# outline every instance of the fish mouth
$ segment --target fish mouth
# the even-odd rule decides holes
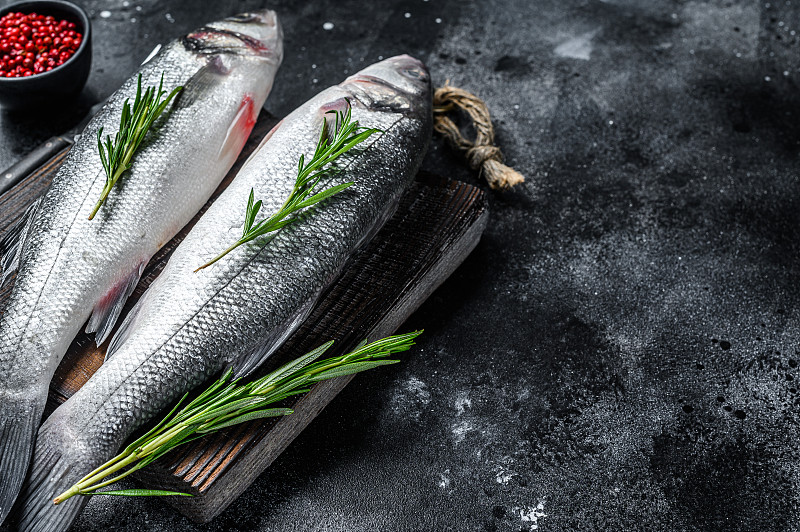
[[[272,56],[272,51],[259,40],[245,34],[232,30],[205,26],[183,37],[182,42],[186,49],[201,54],[230,53],[244,55]],[[260,16],[254,14],[251,16]]]

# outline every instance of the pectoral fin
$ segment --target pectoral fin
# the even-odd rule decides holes
[[[106,353],[105,360],[109,360],[120,348],[127,340],[136,328],[139,322],[141,317],[145,316],[148,312],[143,310],[147,305],[151,295],[158,292],[158,287],[164,278],[164,275],[157,277],[127,314],[112,338],[110,342]]]
[[[235,360],[230,365],[235,378],[242,378],[247,376],[260,366],[276,349],[280,347],[308,316],[314,304],[313,299],[304,305],[282,326],[278,328],[269,335],[249,352]]]
[[[239,154],[250,135],[256,122],[258,111],[256,108],[251,94],[245,93],[243,96],[238,109],[228,129],[218,154],[219,159],[235,158]]]
[[[144,261],[126,277],[113,286],[109,291],[95,306],[86,328],[85,333],[96,333],[96,345],[100,345],[104,342],[111,332],[124,307],[126,301],[137,285],[148,261]]]

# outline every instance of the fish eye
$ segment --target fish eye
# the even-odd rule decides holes
[[[414,79],[421,80],[425,80],[427,75],[419,69],[412,68],[410,69],[404,69],[402,72],[405,76]]]
[[[252,13],[243,13],[227,17],[225,20],[232,22],[243,23],[247,23],[251,22],[258,21],[258,16]]]

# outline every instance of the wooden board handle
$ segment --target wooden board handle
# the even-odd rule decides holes
[[[65,137],[59,136],[52,137],[0,174],[0,196],[35,171],[64,149],[72,145],[72,141]]]

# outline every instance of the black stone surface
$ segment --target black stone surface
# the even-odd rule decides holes
[[[491,218],[485,237],[472,255],[403,328],[426,328],[418,349],[397,366],[357,378],[268,471],[229,509],[209,525],[196,526],[156,500],[93,499],[75,530],[450,531],[798,530],[800,329],[800,204],[798,2],[605,0],[493,1],[424,0],[295,2],[274,1],[285,27],[286,56],[267,109],[283,115],[323,88],[383,56],[406,52],[426,60],[438,85],[446,80],[477,93],[489,103],[508,162],[528,176],[525,184],[512,192],[490,194]],[[82,99],[73,108],[38,116],[1,115],[0,168],[8,165],[39,142],[79,121],[86,108],[122,83],[154,45],[218,17],[257,6],[259,2],[130,1],[86,2],[96,28],[94,69]],[[474,183],[478,178],[436,140],[425,162],[426,169]]]

